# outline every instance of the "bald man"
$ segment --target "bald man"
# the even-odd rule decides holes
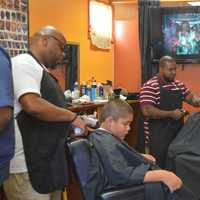
[[[149,144],[150,153],[155,157],[158,165],[162,168],[166,168],[166,160],[168,148],[169,145],[176,136],[182,127],[183,123],[183,117],[185,114],[182,109],[182,105],[183,101],[184,101],[195,107],[200,107],[200,98],[197,98],[180,80],[175,80],[176,74],[176,62],[172,57],[168,56],[164,56],[160,59],[159,68],[159,73],[151,79],[145,83],[141,90],[140,95],[140,103],[142,112],[145,117],[144,128],[145,133],[147,141]]]
[[[63,189],[68,182],[67,169],[67,164],[65,148],[65,139],[68,134],[68,128],[71,123],[75,126],[80,128],[84,133],[85,127],[85,123],[74,113],[66,109],[65,104],[65,99],[62,91],[58,85],[56,80],[49,74],[48,69],[53,68],[58,64],[62,63],[64,55],[64,49],[66,42],[64,35],[55,28],[50,26],[46,26],[33,35],[31,39],[29,52],[17,56],[12,59],[14,84],[14,95],[15,99],[14,106],[16,138],[16,146],[14,159],[11,161],[10,178],[5,182],[4,186],[8,200],[50,200],[49,193]]]

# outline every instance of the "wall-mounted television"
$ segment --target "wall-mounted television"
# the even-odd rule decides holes
[[[161,56],[166,55],[170,55],[176,59],[177,63],[200,63],[200,7],[194,7],[184,7],[156,8],[152,8],[150,16],[151,16],[151,29],[150,33],[151,41],[151,53],[153,61],[159,60]]]

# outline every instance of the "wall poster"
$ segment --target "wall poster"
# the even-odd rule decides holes
[[[28,0],[0,0],[0,46],[4,48],[9,54],[12,57],[18,54],[20,54],[26,52],[28,48]]]

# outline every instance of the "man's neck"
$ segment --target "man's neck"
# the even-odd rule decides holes
[[[172,83],[174,81],[166,81],[162,75],[158,74],[159,83],[162,85],[164,85]]]
[[[40,65],[44,65],[45,67],[45,64],[42,58],[38,52],[38,51],[33,48],[30,48],[30,52],[32,56],[36,59],[39,64],[40,62]]]

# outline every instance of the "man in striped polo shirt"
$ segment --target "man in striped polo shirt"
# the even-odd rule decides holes
[[[158,164],[161,168],[165,168],[165,163],[169,144],[170,144],[180,130],[183,124],[183,117],[185,113],[182,108],[182,103],[184,101],[195,107],[200,107],[200,98],[198,98],[194,95],[191,92],[181,81],[175,80],[176,72],[176,62],[172,57],[168,56],[164,56],[160,59],[159,66],[159,73],[144,84],[140,92],[140,103],[142,112],[145,118],[144,124],[145,142],[148,144],[150,152],[156,159]]]

